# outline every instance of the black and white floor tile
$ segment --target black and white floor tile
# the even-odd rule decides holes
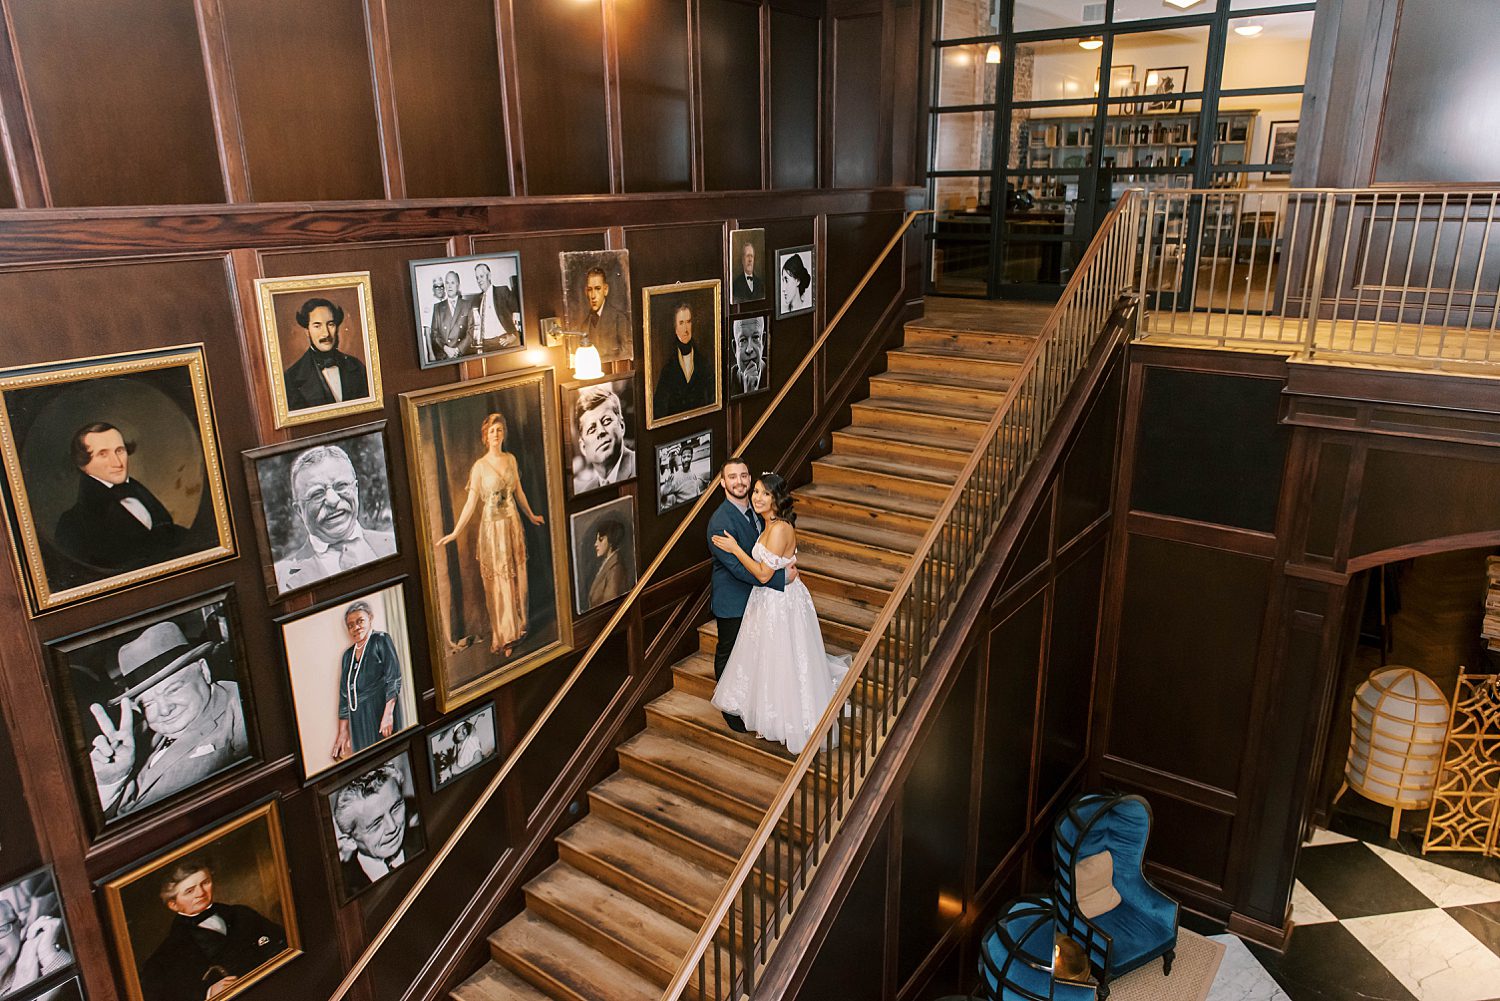
[[[1443,852],[1423,857],[1409,834],[1394,842],[1372,827],[1366,831],[1357,820],[1341,825],[1350,834],[1318,831],[1301,851],[1293,897],[1293,933],[1285,953],[1278,954],[1227,936],[1215,937],[1229,946],[1209,1001],[1500,1001],[1500,860]]]

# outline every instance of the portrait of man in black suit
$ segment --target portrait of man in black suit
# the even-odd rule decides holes
[[[565,330],[588,334],[591,344],[599,350],[601,361],[628,360],[634,358],[634,338],[628,251],[567,251],[559,254],[566,309]]]
[[[722,329],[721,281],[713,280],[652,287],[645,290],[648,429],[717,409],[721,400]]]
[[[492,269],[488,263],[481,261],[474,266],[474,276],[478,291],[474,297],[475,336],[481,351],[495,351],[519,348],[522,342],[516,322],[519,306],[516,296],[508,284],[495,284],[492,279]]]
[[[765,229],[733,230],[730,235],[729,256],[733,278],[731,282],[731,304],[738,304],[765,299],[767,295],[765,273]]]
[[[767,342],[767,318],[763,316],[734,319],[732,324],[730,381],[729,394],[731,399],[747,396],[770,388],[769,371],[769,352]]]
[[[409,862],[423,851],[425,843],[407,751],[359,775],[329,794],[329,809],[339,856],[344,896],[346,900],[369,888]]]
[[[305,300],[295,314],[295,322],[306,334],[308,345],[306,350],[284,373],[287,409],[294,412],[364,399],[371,396],[364,363],[339,349],[340,339],[339,331],[345,320],[345,309],[326,298],[314,297]]]
[[[410,261],[409,265],[421,368],[429,368],[521,350],[526,346],[519,251],[500,251],[479,255]],[[431,285],[436,300],[424,305],[422,290]]]

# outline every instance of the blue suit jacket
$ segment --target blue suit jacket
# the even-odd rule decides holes
[[[740,562],[733,554],[717,549],[710,540],[727,529],[747,553],[751,551],[757,539],[757,534],[750,522],[727,497],[710,518],[707,530],[710,552],[715,557],[712,569],[712,611],[716,618],[738,618],[743,616],[751,589],[761,584]],[[765,585],[780,591],[784,589],[785,570],[778,570]]]

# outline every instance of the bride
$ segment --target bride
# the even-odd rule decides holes
[[[766,739],[784,742],[793,754],[802,752],[849,667],[849,658],[826,654],[811,594],[799,578],[780,591],[765,587],[753,587],[744,614],[742,627],[711,702],[722,711],[741,717],[747,728]],[[764,472],[754,485],[750,500],[755,512],[767,526],[748,555],[728,532],[712,537],[714,546],[735,556],[748,571],[763,583],[796,560],[795,504],[782,477]],[[830,747],[837,742],[837,729],[831,734]]]

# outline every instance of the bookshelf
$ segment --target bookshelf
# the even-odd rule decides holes
[[[1105,118],[1101,167],[1124,171],[1134,168],[1193,168],[1201,116],[1195,113],[1115,115]],[[1017,147],[1024,159],[1015,166],[1022,168],[1092,168],[1096,118],[1090,117],[1035,117],[1019,122]],[[1226,112],[1217,121],[1213,158],[1214,165],[1247,164],[1258,110]]]

